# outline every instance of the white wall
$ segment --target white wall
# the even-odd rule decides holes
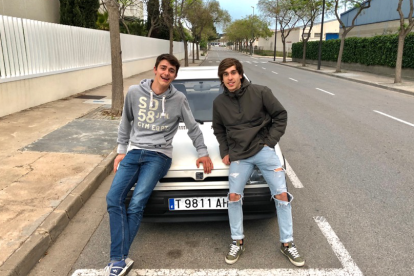
[[[48,102],[60,99],[111,82],[110,49],[109,32],[88,29],[0,16],[0,117],[25,109]],[[156,58],[160,54],[169,52],[169,41],[165,40],[121,34],[121,41],[123,65],[123,76],[128,77],[152,69]],[[179,60],[184,58],[184,46],[182,42],[174,42],[174,54]],[[191,47],[189,43],[189,56],[191,56]]]

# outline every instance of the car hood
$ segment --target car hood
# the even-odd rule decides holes
[[[186,128],[184,123],[180,123],[178,130],[176,134],[173,139],[173,153],[172,164],[169,171],[197,170],[196,163],[198,156],[197,152],[189,136],[187,135],[188,129]],[[206,145],[215,170],[223,169],[228,170],[229,166],[225,165],[222,161],[219,150],[219,145],[213,133],[212,124],[211,122],[206,122],[203,124],[198,124],[203,134],[204,140],[205,145]],[[200,166],[199,171],[203,168]]]

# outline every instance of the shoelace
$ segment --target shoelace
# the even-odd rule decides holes
[[[295,258],[301,257],[300,256],[298,252],[296,247],[291,247],[287,249],[290,254]]]
[[[234,245],[236,244],[231,244],[230,247],[230,251],[229,253],[230,255],[235,257],[237,253],[240,249],[240,246]]]

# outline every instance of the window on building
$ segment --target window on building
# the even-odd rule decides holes
[[[314,33],[314,37],[316,38],[320,38],[321,37],[321,33]]]

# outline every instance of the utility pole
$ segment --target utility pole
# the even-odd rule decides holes
[[[253,9],[252,25],[252,35],[253,43],[251,44],[252,50],[251,54],[253,57],[254,53],[254,46],[253,44],[255,39],[254,38],[254,32],[253,28],[254,20],[254,6],[251,6]]]
[[[321,27],[321,31],[319,45],[318,61],[318,65],[317,70],[320,70],[321,64],[321,60],[322,46],[323,30],[324,20],[325,4],[325,0],[323,0],[322,14]]]

